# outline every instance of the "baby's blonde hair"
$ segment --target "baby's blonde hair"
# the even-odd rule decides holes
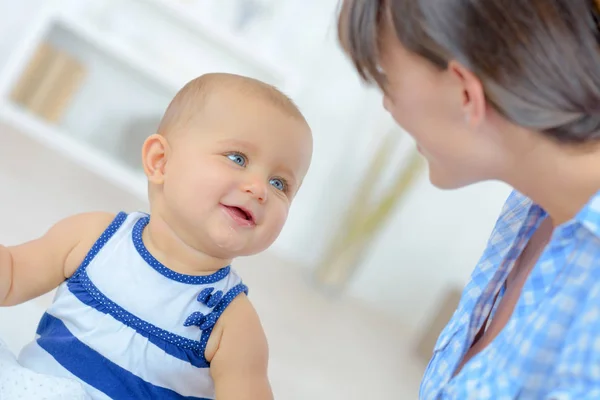
[[[180,127],[184,126],[195,116],[202,111],[203,107],[212,94],[222,91],[228,91],[246,95],[251,98],[266,101],[281,111],[290,116],[298,119],[305,123],[306,121],[296,104],[287,96],[275,87],[259,80],[244,76],[226,73],[208,73],[190,81],[177,93],[167,108],[159,125],[157,133],[164,136]]]

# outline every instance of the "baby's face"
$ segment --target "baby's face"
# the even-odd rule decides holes
[[[226,107],[219,99],[210,100],[199,122],[191,121],[184,132],[170,140],[170,152],[166,166],[163,190],[165,205],[170,208],[169,213],[179,219],[198,249],[212,256],[225,259],[257,253],[269,247],[279,235],[286,220],[290,206],[309,167],[312,154],[312,138],[309,128],[305,123],[282,112],[268,102],[228,98]]]

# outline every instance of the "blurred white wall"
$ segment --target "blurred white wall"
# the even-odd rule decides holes
[[[44,0],[23,0],[20,2],[16,2],[8,0],[0,0],[0,68],[4,66],[11,52],[14,48],[19,37],[27,31],[27,23],[31,20],[31,16],[44,2]]]
[[[504,184],[487,183],[452,192],[441,192],[433,188],[425,178],[418,183],[401,210],[395,213],[371,250],[351,286],[352,293],[383,308],[401,319],[412,329],[421,329],[429,323],[446,291],[451,287],[463,287],[481,255],[503,203],[510,191]]]
[[[334,10],[338,0],[322,0],[317,8],[300,7],[309,3],[291,2],[287,14],[289,20],[279,21],[279,30],[287,24],[301,23],[305,25],[305,37],[295,37],[290,43],[287,56],[303,67],[303,81],[296,93],[291,93],[312,125],[315,136],[315,149],[312,169],[294,206],[287,226],[273,249],[278,255],[310,268],[317,263],[344,213],[350,195],[360,178],[379,136],[387,127],[383,120],[379,93],[362,85],[351,65],[340,51],[336,40]],[[409,326],[420,326],[446,285],[463,284],[481,253],[490,230],[508,191],[503,185],[490,183],[455,192],[441,192],[431,187],[425,173],[407,200],[390,221],[366,259],[350,288],[351,293],[399,317]],[[0,0],[0,68],[4,65],[19,38],[25,31],[32,14],[43,4],[44,0],[23,0],[19,3],[8,0]],[[304,57],[299,52],[312,48],[311,56]]]

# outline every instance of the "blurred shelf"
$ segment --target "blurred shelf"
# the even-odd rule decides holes
[[[236,55],[245,63],[274,77],[280,82],[284,82],[294,75],[294,71],[292,66],[288,65],[282,60],[277,60],[271,55],[255,47],[249,46],[251,43],[244,43],[244,38],[238,36],[223,29],[222,27],[206,18],[199,15],[192,15],[186,8],[186,6],[179,4],[172,0],[138,0],[146,4],[154,6],[162,16],[172,19],[176,25],[187,29],[196,35],[206,39]]]
[[[29,136],[44,145],[64,155],[72,160],[77,164],[100,176],[125,191],[130,193],[143,201],[147,201],[147,183],[145,177],[141,174],[124,165],[119,161],[105,153],[94,148],[69,135],[58,128],[47,123],[12,103],[5,101],[0,103],[0,119],[20,132]]]
[[[54,5],[48,4],[39,9],[30,22],[24,35],[17,39],[18,44],[5,65],[0,74],[0,100],[7,98],[12,87],[25,68],[31,57],[40,43],[48,33],[50,26],[49,22],[54,14]]]
[[[166,90],[171,94],[175,93],[185,84],[184,80],[169,76],[160,69],[155,67],[142,56],[137,54],[134,48],[123,41],[119,40],[115,37],[108,34],[88,23],[83,23],[74,16],[64,15],[58,15],[55,20],[56,24],[82,39],[92,46],[104,53],[108,56],[124,64],[135,73],[139,74]]]

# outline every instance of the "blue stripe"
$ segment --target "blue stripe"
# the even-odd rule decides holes
[[[46,313],[42,318],[36,333],[41,336],[36,342],[68,371],[87,384],[104,393],[111,398],[116,400],[125,399],[154,399],[169,400],[173,399],[210,400],[203,398],[182,396],[171,390],[157,386],[147,382],[117,365],[74,337],[62,321]]]
[[[204,351],[205,347],[201,342],[192,340],[157,327],[139,318],[127,311],[104,295],[93,283],[85,270],[77,276],[70,279],[67,283],[68,290],[83,303],[105,314],[110,315],[116,320],[133,329],[139,334],[170,355],[183,361],[188,362],[192,365],[199,368],[205,368],[209,367],[209,363],[205,358]]]

